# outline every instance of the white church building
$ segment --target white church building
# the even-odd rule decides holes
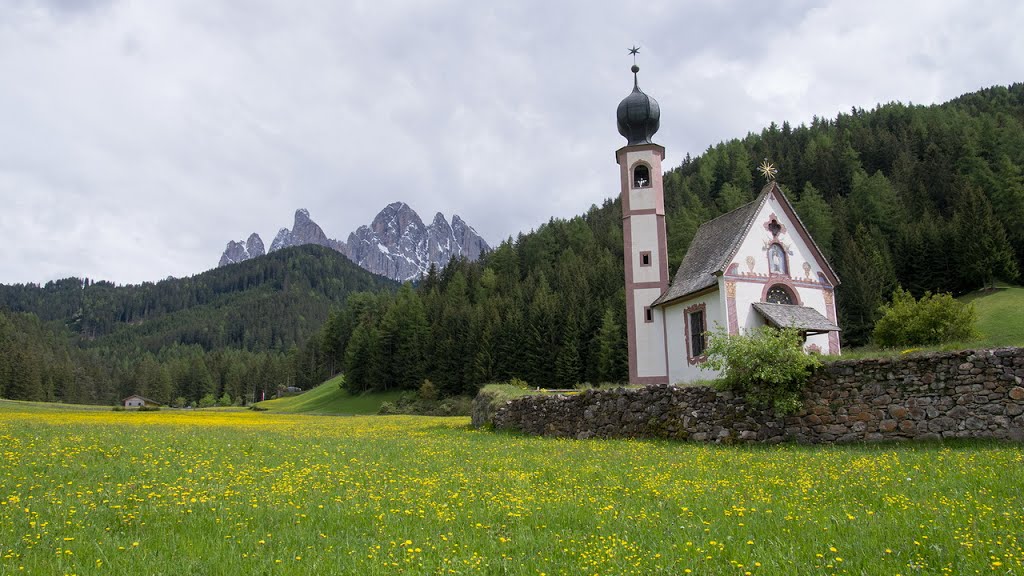
[[[703,368],[708,332],[720,329],[736,335],[763,325],[795,328],[805,335],[805,351],[838,354],[840,347],[834,292],[840,281],[776,182],[771,178],[754,201],[702,224],[697,231],[675,276],[669,281],[662,167],[665,149],[651,140],[660,125],[660,109],[656,101],[639,89],[634,64],[634,90],[617,107],[618,130],[629,142],[615,153],[620,169],[624,245],[629,374],[631,384],[681,383],[716,377],[718,372]]]

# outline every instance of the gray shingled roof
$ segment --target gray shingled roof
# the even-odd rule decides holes
[[[762,199],[760,195],[757,200],[736,209],[704,223],[699,227],[668,290],[655,301],[652,306],[668,302],[715,285],[717,281],[717,274],[723,271],[725,264],[744,237]]]
[[[839,326],[829,320],[816,310],[810,307],[785,304],[779,304],[758,302],[751,304],[765,319],[771,325],[782,328],[795,328],[802,331],[811,332],[823,332],[840,331]]]
[[[772,181],[766,184],[754,201],[704,223],[699,227],[675,276],[667,291],[654,301],[651,306],[661,305],[695,293],[715,285],[719,274],[723,273],[751,228],[755,216],[769,194],[776,189],[782,202],[789,205],[788,200],[776,182]],[[838,286],[838,278],[814,241],[808,234],[813,249]],[[793,214],[798,225],[806,229],[794,210]]]

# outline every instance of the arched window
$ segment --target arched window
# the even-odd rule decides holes
[[[768,254],[770,270],[772,274],[788,274],[788,266],[785,252],[781,245],[774,243],[768,248]]]
[[[650,173],[649,168],[643,164],[639,164],[634,168],[633,177],[633,188],[643,188],[651,186]]]
[[[777,304],[794,304],[793,298],[789,291],[781,283],[770,287],[765,297],[766,302]]]

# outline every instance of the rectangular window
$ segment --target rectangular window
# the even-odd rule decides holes
[[[651,251],[644,251],[640,253],[640,266],[651,266]]]
[[[701,310],[690,313],[690,323],[691,351],[691,356],[695,358],[703,355],[705,348],[705,334],[706,328],[705,324],[704,311]]]
[[[644,317],[646,323],[651,323],[654,319],[654,315],[653,310],[649,307],[644,307]]]

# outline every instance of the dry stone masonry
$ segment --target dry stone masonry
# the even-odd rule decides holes
[[[529,396],[509,401],[489,415],[484,407],[488,399],[480,395],[474,408],[474,424],[480,425],[488,416],[496,427],[530,434],[579,438],[600,437],[637,437],[666,438],[705,442],[821,443],[896,440],[936,440],[946,438],[991,438],[1024,442],[1024,348],[999,349],[919,354],[896,359],[847,360],[829,363],[814,376],[805,393],[803,411],[781,419],[768,410],[756,410],[734,394],[705,387],[678,387],[661,385],[638,389],[588,390],[577,395]]]

